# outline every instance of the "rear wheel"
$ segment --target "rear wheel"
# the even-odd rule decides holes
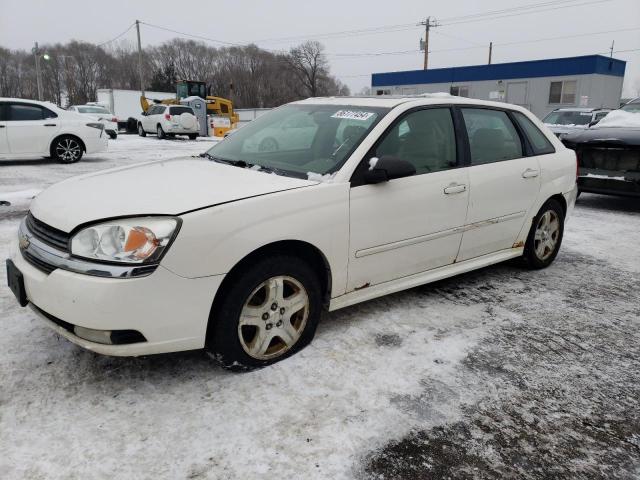
[[[218,305],[213,310],[208,331],[207,349],[223,367],[233,370],[244,370],[269,365],[296,353],[309,343],[314,335],[321,312],[321,290],[318,277],[310,266],[299,258],[286,255],[277,255],[260,260],[241,272],[232,275]]]
[[[564,226],[564,212],[562,207],[557,200],[549,199],[542,207],[534,219],[533,223],[526,242],[523,257],[524,261],[530,268],[537,269],[544,268],[550,265],[554,260],[557,255],[562,242]]]
[[[138,132],[139,136],[144,137],[146,137],[146,132],[143,127],[141,123],[139,123],[138,126]]]
[[[166,135],[161,125],[158,125],[157,128],[157,137],[160,139],[165,139],[166,137]]]
[[[84,149],[82,144],[77,138],[69,136],[63,136],[54,141],[51,147],[51,157],[61,163],[74,163],[80,160],[82,157]]]

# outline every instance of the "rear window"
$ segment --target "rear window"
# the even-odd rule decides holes
[[[168,112],[172,115],[180,115],[184,113],[188,113],[193,114],[193,110],[189,107],[181,106],[177,106],[173,107],[170,107],[170,112]]]
[[[512,112],[519,125],[525,133],[532,147],[534,154],[538,155],[545,154],[554,153],[555,149],[548,139],[527,116],[519,112]]]
[[[80,107],[76,107],[79,113],[89,113],[106,114],[110,114],[110,113],[107,109],[103,107],[93,106],[78,106]]]

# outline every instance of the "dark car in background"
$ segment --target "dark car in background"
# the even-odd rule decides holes
[[[583,192],[640,197],[640,113],[632,113],[628,110],[618,110],[611,113],[596,126],[592,128],[568,134],[562,137],[562,141],[567,147],[576,151],[579,171],[578,184],[579,191]]]

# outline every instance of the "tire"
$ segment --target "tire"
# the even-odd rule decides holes
[[[322,307],[322,298],[320,282],[314,270],[304,261],[294,256],[283,254],[276,254],[253,263],[250,267],[232,274],[225,283],[227,285],[212,310],[207,331],[207,350],[224,368],[235,371],[242,371],[266,366],[293,355],[309,344],[315,333]],[[288,302],[296,301],[293,313],[287,312]],[[252,315],[241,315],[245,309]]]
[[[274,138],[270,137],[265,137],[260,143],[257,149],[261,152],[274,152],[279,150],[279,146],[277,141]]]
[[[555,259],[559,251],[562,241],[564,229],[564,212],[560,203],[556,200],[550,199],[543,205],[533,221],[525,246],[523,257],[526,267],[533,269],[540,269],[548,267]]]
[[[161,125],[158,125],[157,128],[157,135],[158,139],[165,139],[166,137],[166,135]]]
[[[83,157],[84,147],[82,143],[78,138],[71,136],[62,136],[56,139],[55,139],[50,148],[51,157],[60,163],[68,164],[77,162]]]
[[[138,126],[138,133],[140,137],[146,137],[146,132],[143,127],[141,123],[139,123]]]
[[[110,139],[114,140],[117,139],[117,133],[110,133],[108,134],[110,138]]]
[[[191,140],[195,140],[198,136],[198,134],[189,134],[188,137]]]

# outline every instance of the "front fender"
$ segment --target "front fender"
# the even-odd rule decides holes
[[[316,247],[326,258],[332,273],[332,295],[345,293],[348,261],[349,215],[349,184],[322,183],[309,188],[289,190],[223,204],[181,215],[183,222],[178,236],[161,262],[164,267],[183,277],[194,278],[228,273],[244,257],[261,247],[280,241],[295,240],[306,242]]]

